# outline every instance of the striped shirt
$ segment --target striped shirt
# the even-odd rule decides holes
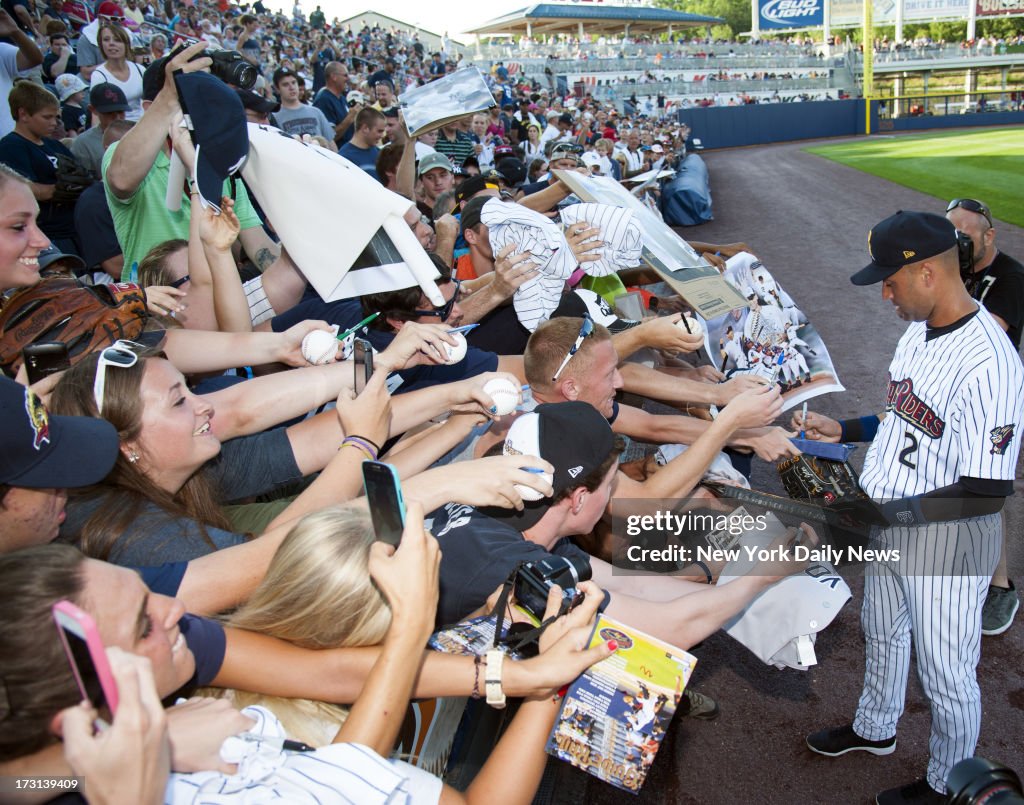
[[[889,369],[885,416],[868,452],[861,478],[862,489],[877,502],[919,495],[956,483],[963,476],[997,480],[1013,480],[1020,444],[1020,426],[1024,404],[1024,367],[1008,338],[983,307],[975,314],[949,327],[929,332],[925,322],[912,322],[900,340]]]

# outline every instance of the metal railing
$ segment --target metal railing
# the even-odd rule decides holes
[[[780,58],[797,57],[815,57],[817,46],[797,45],[775,42],[757,44],[721,43],[681,43],[623,44],[619,42],[612,42],[602,45],[594,43],[565,43],[552,45],[530,44],[511,42],[498,45],[481,45],[478,50],[472,45],[467,45],[467,55],[474,56],[479,52],[482,58],[497,61],[521,61],[534,58],[545,58],[550,55],[566,59],[585,58],[589,59],[652,58],[660,53],[663,58],[689,58],[713,56],[717,58],[725,58],[743,56]]]
[[[595,97],[620,103],[635,93],[638,99],[661,94],[667,97],[699,96],[704,97],[716,94],[724,95],[746,93],[771,93],[777,91],[823,90],[846,89],[830,77],[820,78],[792,79],[784,80],[772,79],[756,81],[749,80],[688,82],[684,81],[660,82],[638,85],[627,84],[598,87],[591,90]]]
[[[964,115],[990,112],[1019,111],[1024,110],[1024,88],[1018,87],[1004,90],[967,92],[963,91],[928,94],[914,94],[885,98],[875,98],[878,102],[878,115],[880,120],[910,117]]]
[[[960,60],[967,59],[1004,58],[1008,55],[1019,52],[1002,45],[984,45],[973,47],[954,45],[938,45],[908,46],[893,50],[875,50],[873,58],[875,64],[885,64],[931,60]],[[848,53],[848,58],[853,65],[860,67],[863,62],[863,54],[856,50],[851,49]],[[1021,61],[1024,62],[1024,53],[1020,53]]]
[[[636,72],[693,69],[709,70],[771,67],[775,69],[822,67],[837,66],[842,63],[842,58],[794,57],[758,57],[750,56],[722,57],[709,57],[665,58],[659,60],[647,59],[562,59],[553,60],[535,59],[517,60],[526,75],[542,75],[548,65],[556,74],[575,73]]]

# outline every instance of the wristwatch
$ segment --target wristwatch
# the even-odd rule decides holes
[[[491,649],[486,652],[485,684],[486,700],[487,704],[497,709],[504,709],[506,705],[506,697],[501,685],[504,653],[497,649]]]

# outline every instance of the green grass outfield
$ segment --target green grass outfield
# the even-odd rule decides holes
[[[924,135],[873,135],[858,141],[807,148],[809,152],[936,197],[944,204],[956,197],[980,198],[989,205],[994,217],[1024,228],[1024,128],[1016,127],[971,132],[931,133]]]

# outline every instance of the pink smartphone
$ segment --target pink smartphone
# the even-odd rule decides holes
[[[91,616],[67,600],[63,600],[53,605],[52,610],[60,638],[82,697],[90,702],[104,720],[109,720],[116,712],[118,702],[117,687],[97,628]]]

